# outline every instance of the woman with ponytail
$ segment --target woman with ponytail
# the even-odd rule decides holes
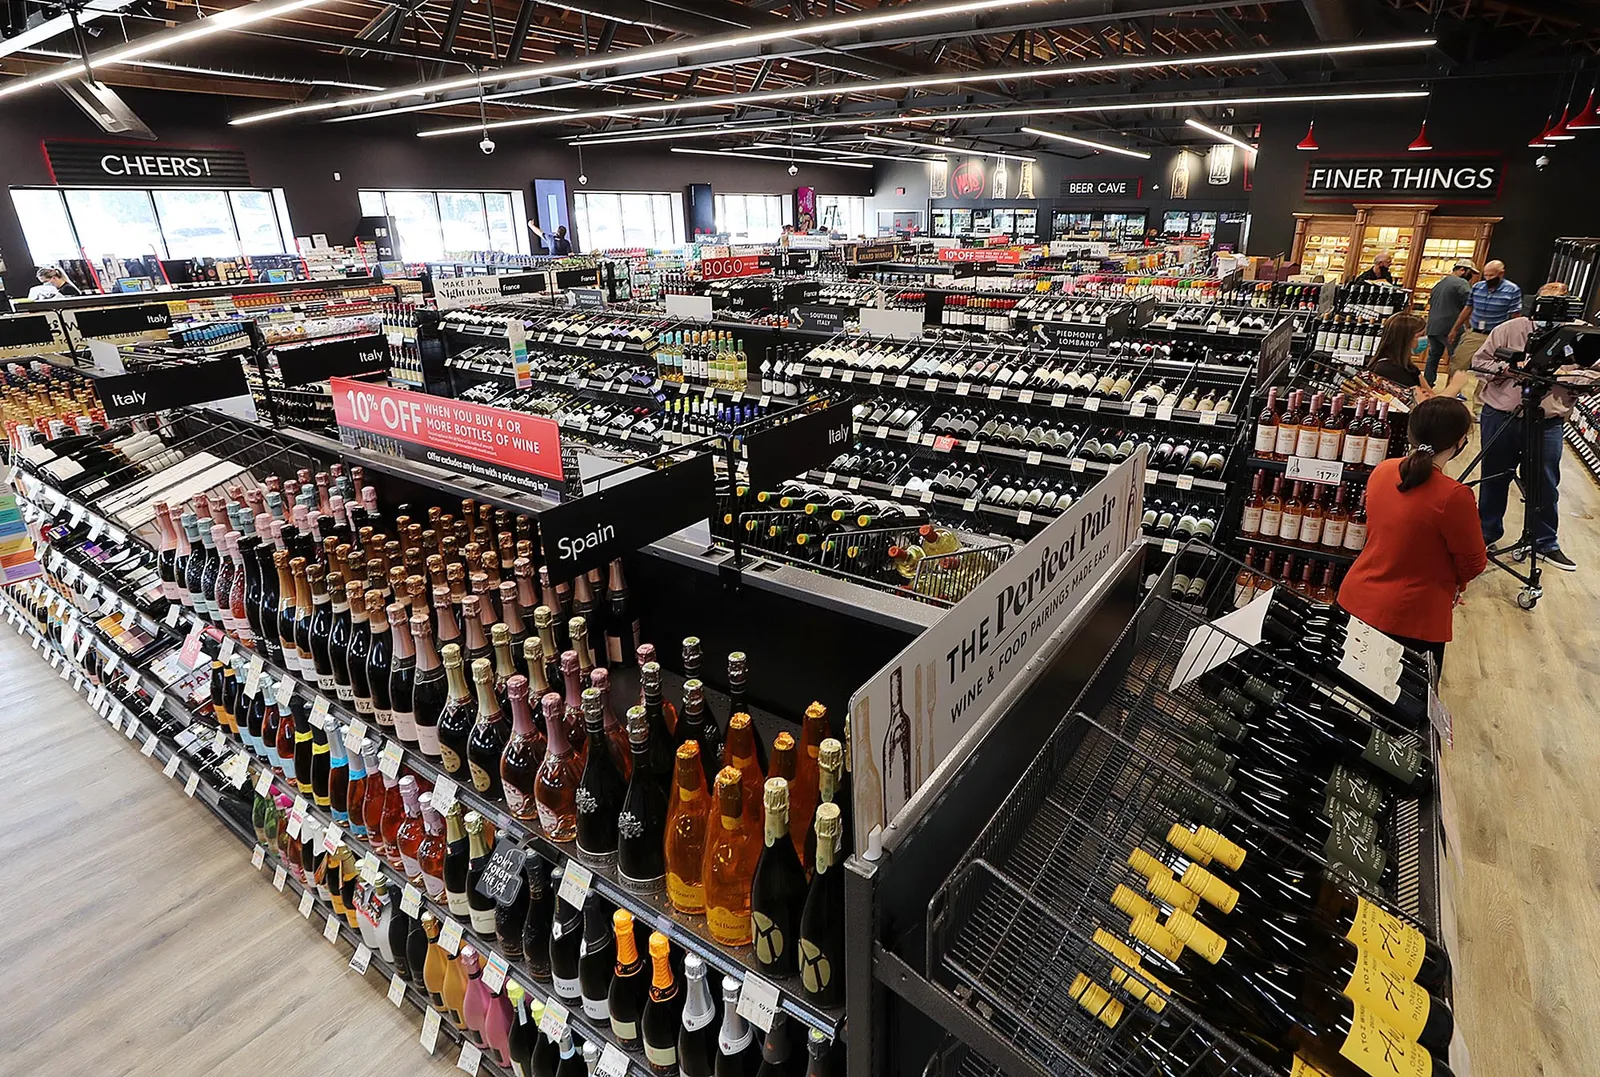
[[[1452,637],[1452,611],[1467,583],[1483,571],[1488,560],[1472,491],[1443,473],[1442,466],[1465,449],[1474,423],[1467,407],[1455,398],[1440,396],[1421,401],[1410,414],[1407,433],[1412,450],[1404,459],[1388,459],[1373,469],[1366,486],[1367,543],[1346,575],[1338,595],[1339,606],[1408,647],[1433,653],[1441,669],[1445,645]]]

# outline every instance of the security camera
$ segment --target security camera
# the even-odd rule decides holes
[[[586,186],[588,182],[588,178],[586,174],[581,174],[578,178],[578,184]]]
[[[792,163],[788,167],[787,171],[790,176],[798,175],[798,166]]]
[[[478,145],[480,150],[486,155],[494,154],[496,148],[496,144],[492,139],[485,135]]]
[[[1541,171],[1545,170],[1550,163],[1550,158],[1546,155],[1540,155],[1535,162],[1536,168]]]

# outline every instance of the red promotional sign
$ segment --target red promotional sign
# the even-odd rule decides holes
[[[759,265],[759,255],[740,255],[734,256],[702,258],[700,265],[702,280],[726,279],[768,274],[772,272],[771,268]]]
[[[938,251],[938,261],[950,263],[961,262],[976,262],[1006,264],[1021,264],[1021,251],[1014,249],[977,248],[967,248],[945,247]]]
[[[563,480],[558,424],[549,418],[373,385],[352,379],[329,379],[342,440],[347,444],[395,455],[532,493],[545,490],[548,480]]]

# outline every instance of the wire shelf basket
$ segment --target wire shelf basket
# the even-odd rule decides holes
[[[1216,559],[1224,572],[1240,563],[1197,543],[1173,560],[1067,718],[1063,720],[929,905],[928,962],[929,973],[977,1012],[994,1031],[1051,1074],[1266,1074],[1273,1070],[1173,997],[1158,1020],[1107,1024],[1073,997],[1072,986],[1082,973],[1109,991],[1109,998],[1134,1013],[1149,984],[1095,941],[1098,928],[1122,939],[1130,919],[1113,902],[1119,885],[1142,894],[1147,879],[1128,864],[1133,849],[1170,862],[1175,852],[1165,841],[1172,823],[1201,816],[1223,834],[1241,836],[1288,869],[1325,870],[1326,857],[1195,778],[1184,752],[1204,723],[1205,694],[1190,683],[1168,688],[1191,633],[1226,604],[1227,588],[1214,587],[1209,605],[1197,606],[1167,599],[1171,578],[1181,558]],[[1439,939],[1437,813],[1431,796],[1391,796],[1376,820],[1377,840],[1388,868],[1378,885],[1345,881],[1382,907],[1415,923],[1432,939]],[[1430,738],[1390,712],[1370,715],[1389,734],[1423,747]],[[1269,680],[1275,658],[1252,647],[1245,652]],[[1325,686],[1333,696],[1361,703],[1337,685]]]

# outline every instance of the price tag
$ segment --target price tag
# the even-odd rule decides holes
[[[978,504],[977,498],[967,498],[963,503],[962,507],[964,511],[969,512],[976,511]]]
[[[364,944],[358,944],[348,966],[352,970],[364,976],[370,964],[372,953],[371,949]]]
[[[464,1040],[461,1045],[461,1050],[456,1068],[469,1074],[477,1075],[482,1054],[481,1049],[469,1041]]]
[[[460,922],[451,917],[446,917],[440,931],[439,944],[444,951],[453,956],[458,952],[462,940],[464,929]]]
[[[332,854],[338,848],[342,841],[342,828],[336,823],[331,823],[324,829],[322,840],[323,848],[325,853]]]
[[[490,952],[483,967],[482,980],[492,994],[498,994],[506,981],[508,973],[508,961],[504,956]]]
[[[203,626],[197,621],[192,627],[180,651],[180,659],[187,668],[192,670],[197,667],[204,657],[201,647]]]
[[[1068,397],[1066,393],[1057,393],[1052,395],[1051,406],[1057,408],[1066,406]]]
[[[628,1070],[628,1058],[615,1044],[607,1043],[602,1050],[600,1058],[596,1068],[596,1077],[626,1077]]]
[[[855,372],[851,369],[847,368],[842,371],[840,380],[845,383],[849,383],[853,382]]]
[[[1166,538],[1161,544],[1161,549],[1163,553],[1171,554],[1176,553],[1179,547],[1178,541],[1174,538]]]
[[[1029,466],[1038,466],[1042,461],[1042,452],[1038,450],[1034,450],[1027,453],[1026,462]]]
[[[1030,389],[1021,389],[1018,395],[1018,402],[1025,405],[1033,403],[1034,395],[1034,390]]]
[[[375,882],[382,873],[380,861],[375,854],[369,852],[361,860],[358,865],[358,876],[365,882],[370,884]]]
[[[582,907],[592,883],[593,875],[591,870],[579,863],[574,859],[568,858],[558,894],[561,899],[578,908]]]
[[[272,884],[277,891],[281,892],[284,890],[287,877],[287,869],[281,865],[275,869]]]
[[[1003,393],[1002,386],[994,385],[988,391],[987,396],[989,400],[1001,400]]]
[[[325,729],[330,708],[330,704],[327,698],[319,695],[314,701],[310,714],[310,722],[312,726]]]
[[[1080,458],[1074,458],[1069,465],[1070,471],[1074,473],[1082,473],[1085,469],[1086,465],[1084,460]]]
[[[175,603],[170,605],[164,618],[164,623],[169,627],[177,627],[179,617],[181,610],[181,606]]]
[[[948,435],[935,437],[933,446],[936,451],[945,452],[951,452],[954,447],[956,439]]]
[[[407,981],[398,973],[394,973],[391,978],[387,995],[388,1000],[397,1008],[402,1006],[406,997]]]
[[[1214,411],[1200,411],[1199,421],[1201,425],[1214,426],[1217,424],[1217,413]]]
[[[1154,470],[1146,470],[1144,480],[1146,485],[1154,485],[1161,479],[1161,473]]]
[[[898,389],[906,389],[909,384],[909,375],[901,374],[895,379],[895,387]]]
[[[859,477],[852,476],[847,483],[847,488],[852,491],[859,489],[861,481]]]
[[[1155,417],[1157,421],[1170,421],[1173,414],[1173,406],[1168,404],[1160,404],[1156,410]]]
[[[1025,525],[1031,523],[1033,516],[1031,510],[1023,510],[1018,513],[1018,524]]]
[[[837,473],[830,471],[824,474],[824,483],[831,486],[837,482]]]
[[[245,682],[244,689],[245,695],[251,699],[255,698],[259,690],[260,681],[264,671],[264,658],[257,656],[251,660]]]
[[[199,784],[200,776],[198,771],[191,773],[185,784],[184,789],[185,795],[192,798],[195,794]]]
[[[234,641],[232,637],[225,637],[220,645],[217,657],[218,661],[227,664],[233,655],[235,647]]]
[[[159,739],[154,732],[149,732],[141,750],[141,755],[147,758],[153,756],[159,741]]]
[[[435,784],[431,800],[434,810],[442,814],[446,813],[450,805],[455,802],[457,793],[457,783],[450,778],[441,776]]]
[[[79,589],[85,599],[92,600],[98,589],[98,584],[95,579],[86,577],[83,586]]]
[[[253,868],[260,870],[264,864],[266,852],[266,848],[264,844],[258,843],[253,848],[251,863]]]
[[[938,379],[933,377],[928,377],[925,383],[925,390],[929,392],[937,392],[940,387],[940,383]]]
[[[959,382],[956,387],[956,395],[964,397],[970,394],[971,387],[969,383],[963,382]]]
[[[1308,481],[1331,485],[1337,485],[1342,482],[1344,465],[1342,461],[1329,461],[1292,456],[1286,462],[1285,477],[1291,481]]]
[[[922,490],[919,496],[920,503],[925,505],[933,503],[935,495],[933,490]]]
[[[938,439],[935,435],[930,432],[921,435],[919,442],[923,447],[932,447]]]
[[[430,1005],[426,1010],[423,1022],[419,1041],[421,1045],[430,1055],[434,1052],[437,1042],[441,1025],[441,1014]]]
[[[408,883],[402,891],[401,904],[401,909],[406,915],[415,918],[420,916],[421,908],[421,892],[416,886]]]
[[[313,891],[308,888],[302,892],[301,899],[298,906],[298,910],[301,916],[308,920],[314,905],[315,899]]]
[[[299,811],[291,810],[286,823],[287,832],[290,838],[298,840],[301,839],[301,833],[304,821],[303,814]]]
[[[964,445],[964,451],[969,454],[976,454],[980,449],[980,443],[977,441],[967,441]]]
[[[1129,405],[1129,416],[1140,418],[1147,416],[1147,403],[1143,401],[1139,401]]]
[[[880,370],[873,372],[869,380],[869,383],[874,386],[881,385],[884,378],[884,373]]]
[[[295,679],[286,675],[276,682],[276,701],[280,710],[290,706],[296,686]]]
[[[552,997],[546,1001],[544,1011],[539,1023],[539,1030],[549,1038],[558,1042],[567,1025],[568,1017],[567,1008],[558,1000]]]
[[[270,795],[273,786],[274,776],[272,770],[264,768],[259,775],[254,787],[254,791],[257,796],[266,797]]]
[[[380,753],[380,772],[383,777],[394,779],[398,776],[403,758],[403,748],[398,742],[388,741]]]
[[[759,400],[759,407],[764,409],[770,405],[770,401],[771,399],[770,394],[763,394]]]
[[[1179,489],[1186,490],[1192,489],[1194,485],[1194,478],[1190,475],[1179,475],[1176,479],[1176,483]]]
[[[820,375],[823,379],[831,379],[834,373],[834,369],[831,365],[822,367]]]
[[[780,998],[778,987],[753,972],[745,974],[736,1012],[765,1031],[770,1031],[774,1017],[779,1008]]]
[[[324,938],[333,944],[337,944],[340,936],[340,920],[337,914],[329,914],[326,919],[323,932]]]
[[[1087,411],[1094,412],[1098,412],[1100,405],[1100,399],[1096,397],[1091,396],[1085,398],[1082,407]]]
[[[903,486],[897,485],[891,487],[891,498],[898,499],[904,496],[905,491]]]

